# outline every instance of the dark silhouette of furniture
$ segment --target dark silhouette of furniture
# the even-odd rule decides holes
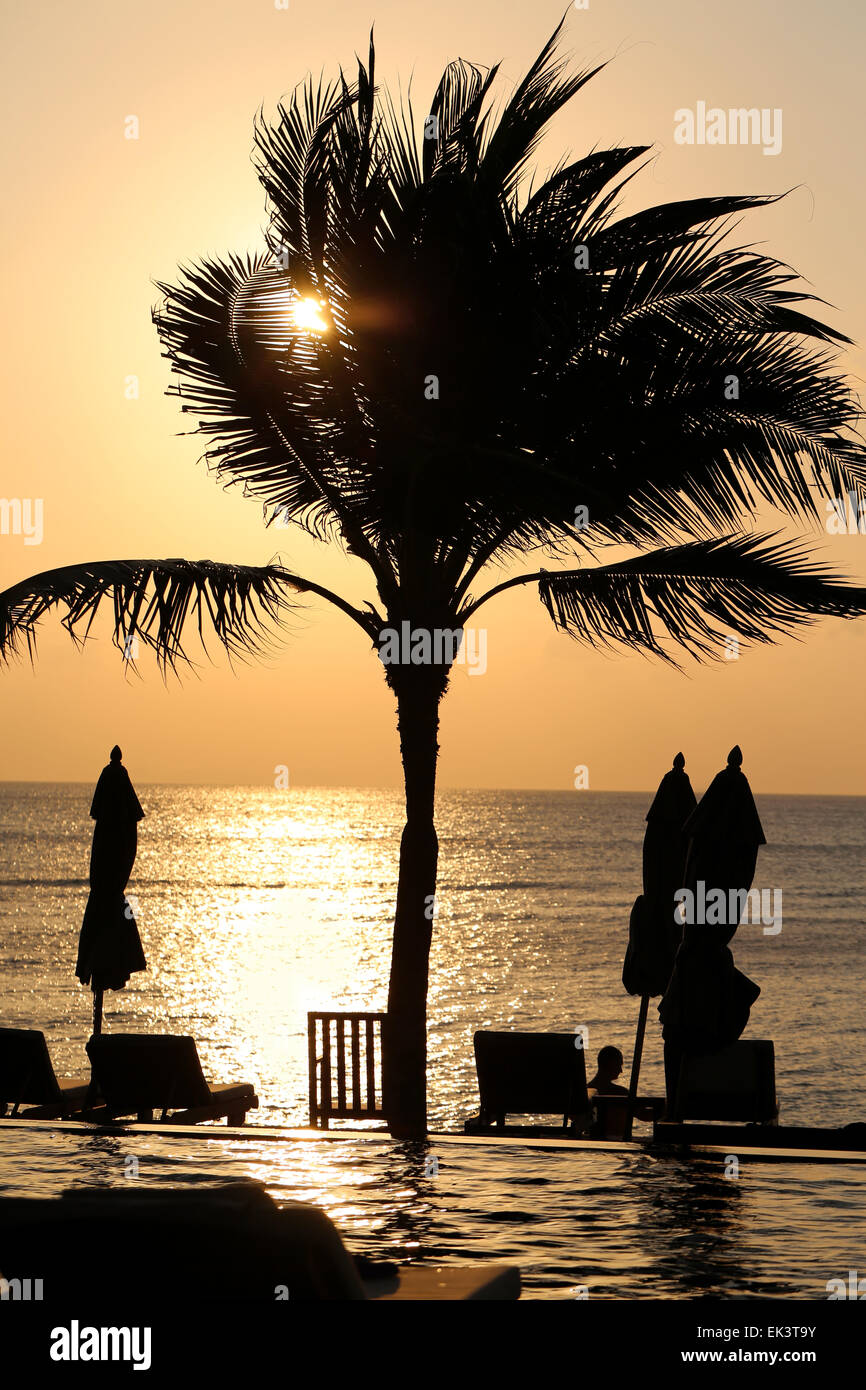
[[[501,1128],[509,1114],[561,1116],[563,1129],[567,1128],[571,1118],[588,1116],[589,1106],[586,1083],[585,1056],[579,1034],[494,1032],[480,1031],[473,1036],[480,1100],[480,1116],[473,1129],[482,1129],[495,1124]]]
[[[226,1117],[230,1125],[244,1125],[247,1112],[258,1107],[258,1099],[250,1083],[209,1084],[203,1074],[194,1039],[190,1036],[166,1035],[110,1034],[91,1037],[86,1047],[92,1066],[93,1080],[105,1102],[110,1118],[134,1116],[140,1121],[152,1122],[154,1112],[160,1112],[160,1123],[193,1124]]]
[[[85,1110],[90,1086],[88,1078],[63,1079],[56,1076],[44,1034],[36,1030],[0,1028],[0,1116],[39,1119],[68,1118]],[[27,1105],[28,1109],[21,1111],[21,1105]]]
[[[520,1272],[512,1266],[408,1267],[351,1257],[327,1215],[316,1207],[295,1203],[280,1209],[258,1183],[242,1181],[203,1188],[164,1189],[130,1188],[74,1189],[55,1199],[0,1199],[0,1274],[9,1281],[40,1271],[45,1299],[67,1309],[74,1291],[84,1289],[93,1306],[109,1305],[121,1289],[125,1308],[161,1302],[189,1311],[191,1301],[205,1307],[217,1302],[268,1303],[276,1313],[284,1302],[288,1327],[293,1303],[311,1301],[499,1300],[519,1298]]]
[[[328,1129],[331,1119],[384,1119],[382,1092],[382,1028],[387,1015],[383,1013],[341,1012],[308,1012],[308,1058],[310,1126]]]
[[[671,1140],[676,1138],[674,1131],[682,1131],[686,1141],[696,1128],[684,1121],[742,1122],[763,1125],[776,1125],[779,1113],[776,1093],[774,1043],[770,1040],[741,1040],[717,1051],[704,1054],[688,1054],[682,1057],[672,1114],[655,1126],[659,1139]]]
[[[603,1138],[621,1140],[631,1140],[632,1120],[636,1117],[643,1120],[656,1120],[665,1108],[664,1098],[637,1095],[632,1103],[632,1115],[629,1114],[630,1098],[628,1094],[600,1094],[590,1091],[590,1102],[595,1120],[589,1132],[589,1138]]]

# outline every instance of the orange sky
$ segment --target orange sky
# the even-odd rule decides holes
[[[340,0],[321,6],[291,0],[287,11],[261,0],[148,0],[148,4],[49,2],[5,10],[3,104],[8,140],[1,167],[7,218],[2,382],[6,392],[0,496],[44,498],[44,539],[38,547],[0,535],[0,588],[46,568],[86,559],[179,555],[260,563],[274,557],[359,601],[372,596],[359,565],[293,531],[263,531],[259,504],[220,489],[198,461],[201,447],[164,391],[169,378],[150,319],[155,279],[172,279],[181,260],[260,246],[264,199],[249,160],[253,116],[313,71],[351,64],[375,19],[381,78],[412,80],[419,116],[447,60],[503,61],[505,87],[520,76],[560,17],[561,2],[523,5]],[[831,305],[829,321],[858,341],[866,338],[866,285],[862,269],[864,87],[861,70],[866,14],[840,1],[738,0],[712,10],[683,0],[592,2],[569,16],[567,44],[580,64],[618,55],[555,123],[538,159],[542,169],[596,145],[653,143],[659,158],[633,185],[635,205],[710,193],[797,190],[784,202],[749,219],[741,234],[795,265]],[[592,789],[649,788],[682,747],[696,788],[704,786],[737,740],[756,791],[864,792],[864,624],[825,624],[792,641],[682,676],[635,656],[600,656],[555,633],[533,590],[509,592],[478,614],[488,631],[488,670],[475,678],[459,667],[443,707],[441,785],[570,788],[576,764],[587,765]],[[0,775],[7,779],[93,780],[117,739],[135,780],[271,783],[276,765],[287,764],[293,784],[396,784],[400,776],[393,707],[378,660],[349,620],[315,601],[268,664],[230,670],[220,651],[193,676],[164,685],[146,657],[140,679],[126,677],[105,629],[81,654],[50,620],[42,629],[39,661],[0,673]],[[783,150],[776,157],[756,147],[678,146],[673,139],[675,110],[698,103],[783,109]],[[831,539],[817,530],[813,541],[842,571],[866,581],[866,535]],[[863,378],[863,352],[857,347],[844,358],[851,375]],[[140,139],[123,139],[126,116],[139,117]],[[130,375],[139,377],[139,400],[124,398]]]

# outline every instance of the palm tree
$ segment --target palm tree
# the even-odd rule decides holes
[[[561,24],[497,117],[489,99],[495,75],[459,60],[447,67],[417,137],[414,113],[374,88],[374,45],[355,82],[307,83],[255,130],[255,163],[270,206],[265,249],[257,255],[199,262],[168,286],[154,319],[177,380],[172,389],[207,440],[206,456],[220,480],[262,500],[267,525],[279,517],[367,562],[376,597],[362,608],[278,563],[259,568],[178,561],[111,562],[51,571],[0,595],[0,656],[32,647],[37,620],[58,604],[71,633],[85,636],[103,599],[113,603],[115,642],[137,635],[171,668],[187,657],[180,637],[189,621],[241,654],[266,642],[300,593],[336,603],[378,649],[396,703],[406,793],[386,1030],[386,1107],[394,1134],[421,1135],[426,1129],[426,1000],[438,850],[434,814],[439,709],[455,651],[447,642],[418,664],[388,660],[386,632],[460,632],[495,595],[532,583],[557,628],[592,646],[621,646],[671,660],[678,649],[704,661],[720,654],[727,635],[764,643],[821,616],[853,617],[866,612],[866,591],[846,586],[793,544],[743,531],[758,504],[814,523],[817,491],[841,495],[864,484],[858,402],[833,366],[843,337],[816,319],[792,269],[748,247],[728,246],[732,217],[771,198],[707,197],[618,216],[619,197],[647,148],[603,149],[561,166],[533,188],[527,168],[547,123],[595,73],[571,72],[557,53]],[[525,565],[473,597],[486,570]],[[604,545],[630,548],[633,558],[598,563]]]

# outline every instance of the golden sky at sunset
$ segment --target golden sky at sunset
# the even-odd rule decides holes
[[[165,391],[169,376],[150,317],[157,280],[173,280],[180,262],[262,246],[263,194],[250,162],[253,117],[312,72],[351,67],[375,21],[380,79],[409,81],[419,118],[448,59],[503,63],[502,92],[522,74],[562,15],[562,0],[531,5],[383,0],[290,0],[286,11],[267,0],[85,0],[76,6],[52,1],[5,8],[3,193],[6,206],[3,455],[0,496],[44,499],[44,540],[29,547],[21,536],[0,536],[0,589],[43,569],[89,559],[185,556],[261,564],[273,557],[360,602],[373,596],[360,565],[292,530],[263,530],[260,503],[219,487],[198,460],[203,447]],[[794,265],[828,304],[828,322],[861,343],[866,339],[862,149],[866,101],[862,72],[866,10],[842,0],[737,0],[710,8],[683,0],[595,0],[568,18],[566,45],[578,66],[616,57],[555,123],[537,159],[541,170],[600,145],[653,143],[658,158],[631,186],[631,207],[713,193],[793,192],[783,202],[750,217],[739,235]],[[442,711],[440,786],[571,788],[575,764],[587,765],[592,789],[650,788],[682,747],[696,790],[702,790],[737,741],[756,792],[864,792],[864,624],[826,623],[782,644],[680,675],[636,655],[602,656],[556,634],[533,589],[505,594],[478,615],[487,629],[487,672],[474,677],[458,666]],[[393,703],[375,654],[349,620],[313,599],[268,662],[231,669],[217,643],[194,675],[164,685],[150,657],[129,677],[102,623],[97,640],[78,653],[56,620],[43,623],[39,659],[0,673],[2,779],[93,780],[118,740],[135,781],[272,783],[275,765],[287,764],[293,784],[395,785],[401,780]],[[783,145],[775,157],[756,146],[679,146],[674,141],[674,112],[697,104],[783,110]],[[819,555],[866,583],[866,534],[832,538],[817,529],[812,538]],[[843,359],[850,374],[862,381],[865,357],[859,345]],[[130,114],[141,122],[138,141],[123,138]],[[139,380],[139,399],[124,396],[129,376]]]

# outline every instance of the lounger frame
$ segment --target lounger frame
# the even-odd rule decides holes
[[[574,1117],[588,1114],[590,1107],[586,1082],[585,1057],[580,1033],[530,1033],[479,1031],[473,1036],[480,1097],[480,1128],[494,1123],[502,1129],[508,1114],[563,1115],[562,1126],[565,1130]]]
[[[247,1111],[258,1108],[258,1099],[251,1085],[209,1085],[204,1076],[194,1038],[183,1035],[109,1034],[91,1038],[87,1045],[95,1082],[105,1100],[109,1117],[116,1118],[133,1115],[141,1122],[152,1122],[154,1112],[159,1112],[161,1124],[194,1124],[225,1117],[230,1125],[244,1125]]]

